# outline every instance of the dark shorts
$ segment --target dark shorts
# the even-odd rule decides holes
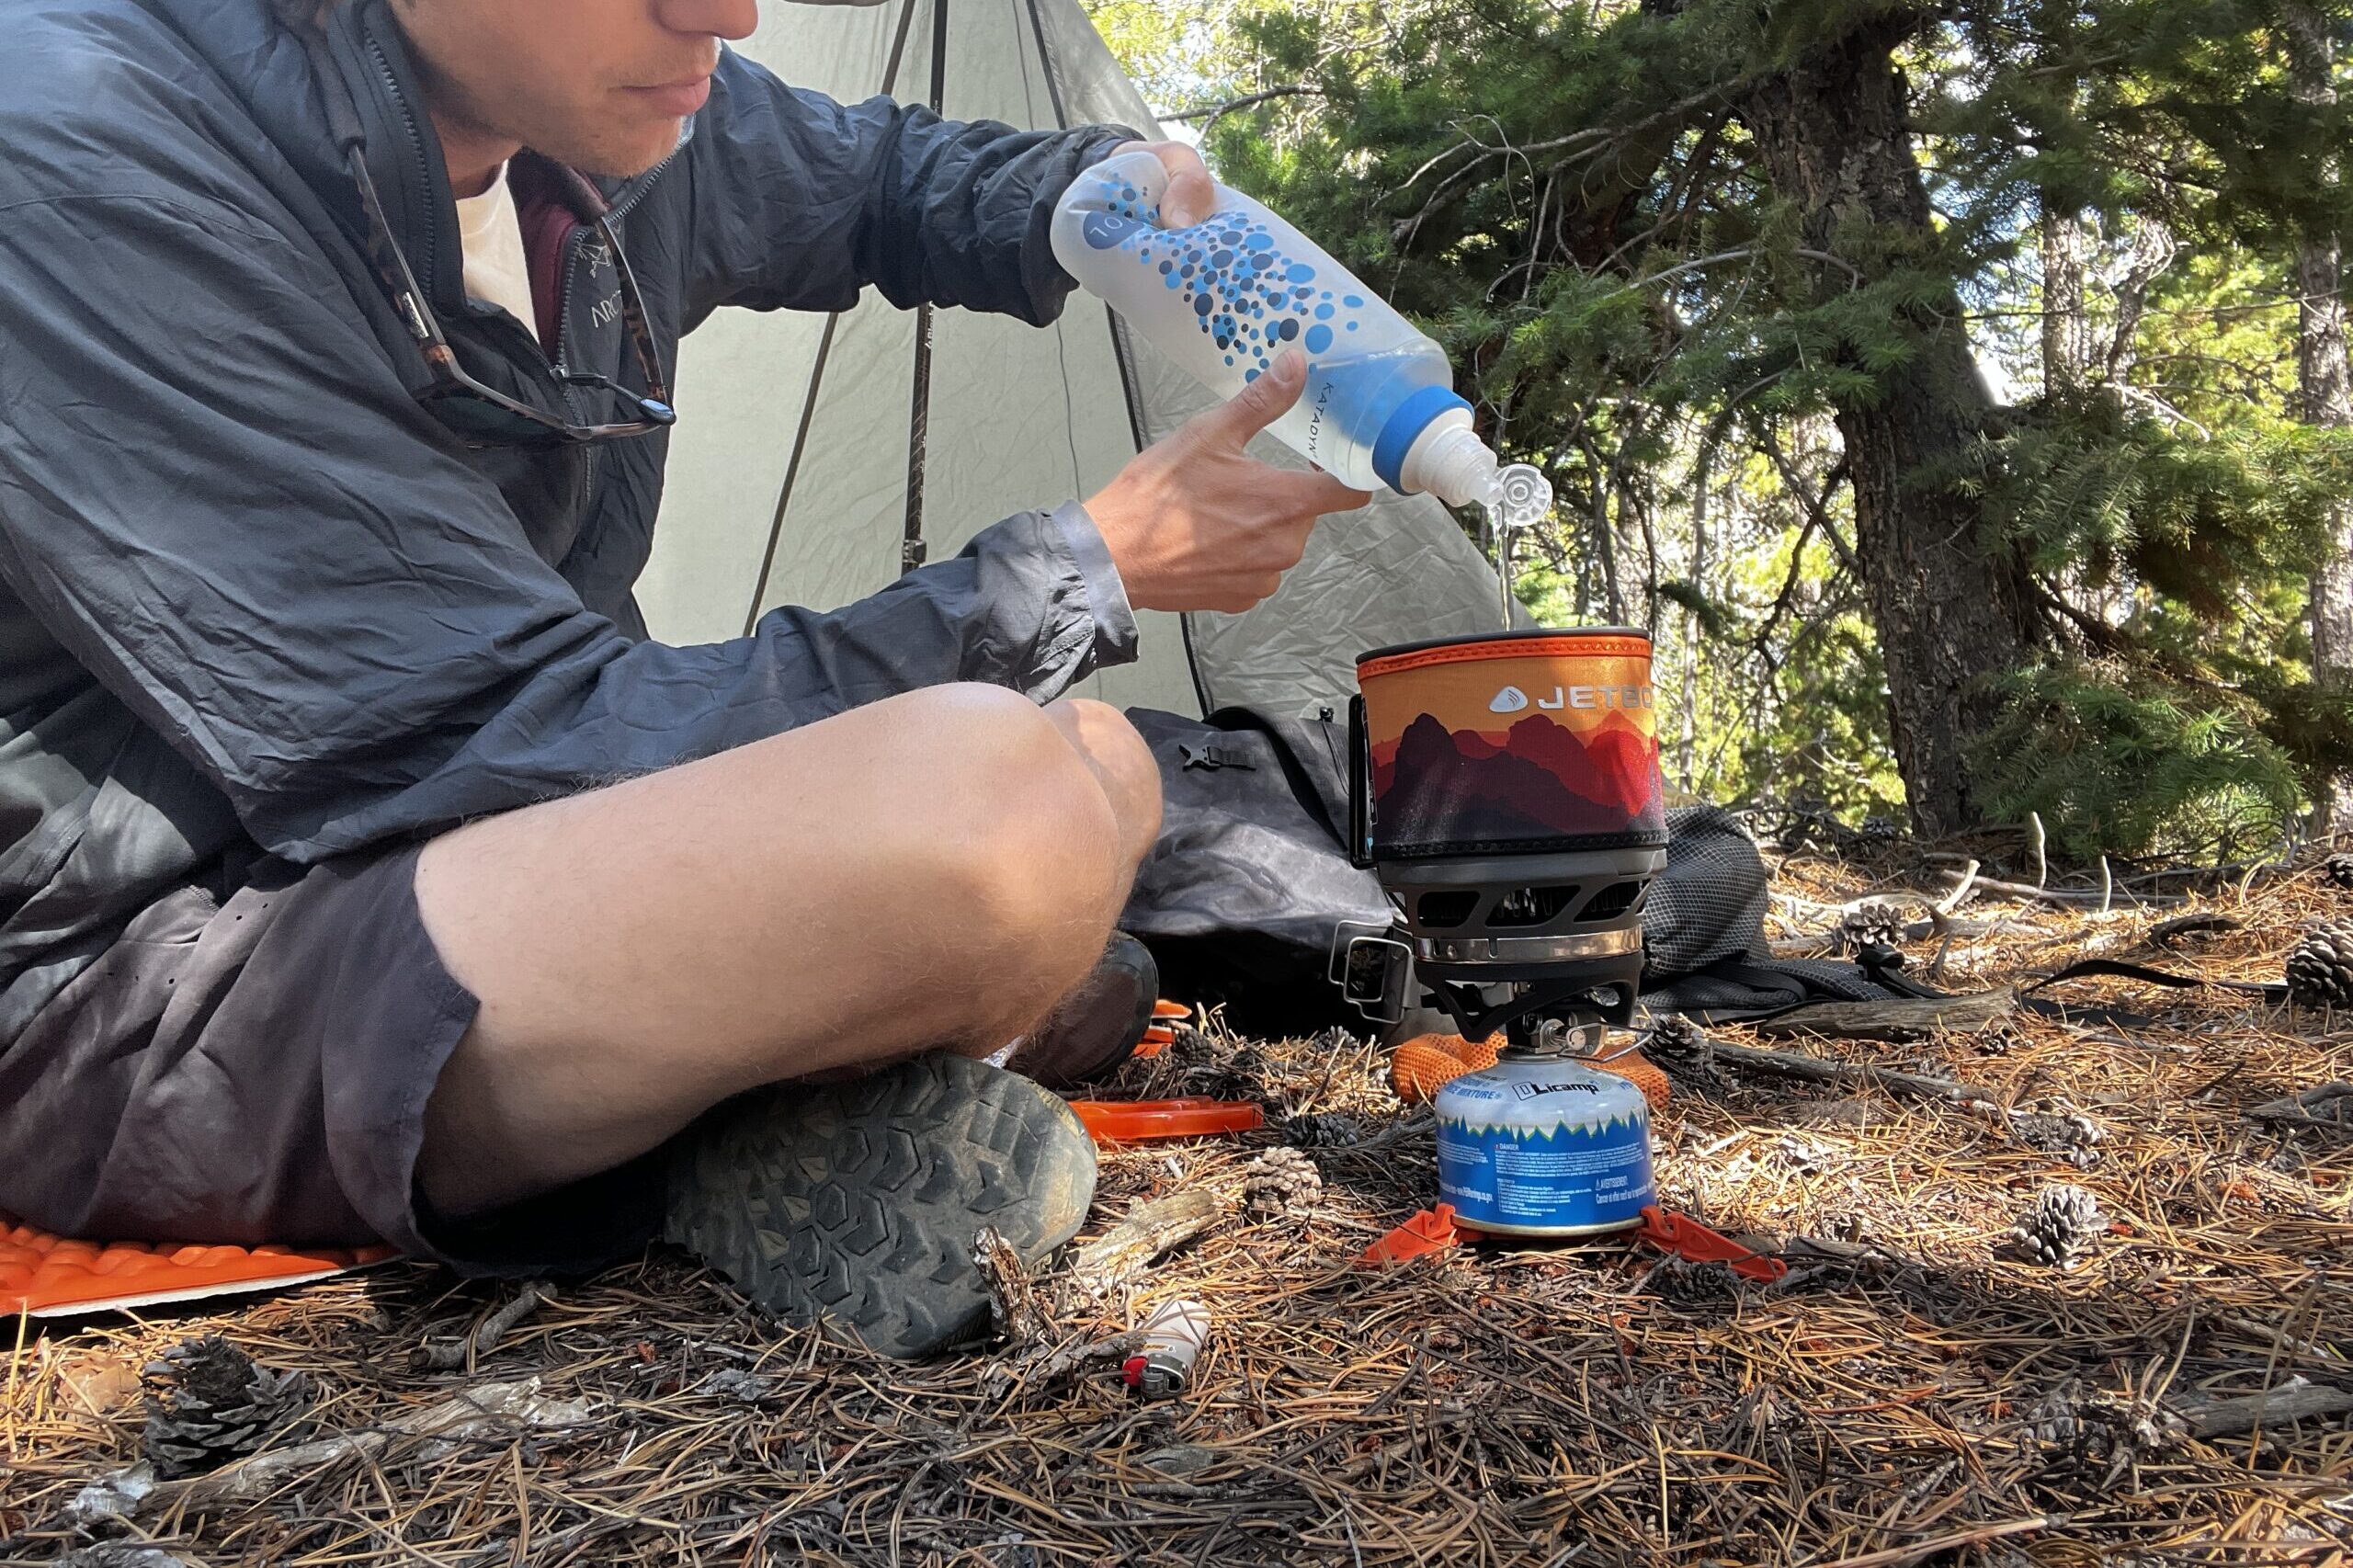
[[[473,1273],[517,1275],[589,1267],[641,1248],[654,1229],[660,1190],[644,1161],[489,1216],[458,1221],[434,1217],[415,1188],[426,1099],[479,1004],[444,966],[419,918],[413,885],[416,849],[404,847],[302,868],[269,861],[223,903],[203,889],[180,889],[141,912],[116,943],[0,1049],[0,1209],[52,1232],[91,1239],[350,1245],[379,1240]]]

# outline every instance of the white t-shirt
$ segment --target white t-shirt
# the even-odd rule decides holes
[[[504,308],[537,336],[536,312],[518,215],[503,164],[487,188],[481,195],[456,199],[463,252],[462,282],[469,298]]]

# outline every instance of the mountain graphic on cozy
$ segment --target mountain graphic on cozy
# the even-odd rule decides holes
[[[1525,840],[1661,828],[1657,743],[1620,713],[1611,712],[1585,739],[1540,712],[1518,721],[1504,734],[1449,731],[1436,717],[1423,713],[1394,744],[1375,747],[1372,756],[1380,840],[1392,846],[1468,840]]]

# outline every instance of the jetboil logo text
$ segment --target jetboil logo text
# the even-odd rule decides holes
[[[1654,707],[1654,688],[1648,685],[1575,685],[1552,687],[1549,696],[1538,696],[1533,705],[1542,710],[1648,710]],[[1520,711],[1530,707],[1529,696],[1515,685],[1506,685],[1489,701],[1489,710],[1498,714]]]

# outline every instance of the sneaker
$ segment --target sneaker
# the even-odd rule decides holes
[[[682,1137],[670,1163],[665,1235],[733,1281],[767,1313],[903,1360],[920,1358],[976,1335],[986,1324],[989,1302],[972,1253],[975,1232],[992,1224],[1033,1265],[1074,1235],[1090,1206],[1097,1171],[1093,1143],[1065,1103],[1025,1078],[961,1056],[934,1053],[837,1085],[779,1086],[729,1101]]]
[[[1133,937],[1115,932],[1096,967],[1036,1028],[1012,1047],[1004,1065],[1051,1088],[1071,1088],[1105,1079],[1129,1060],[1153,1021],[1160,978],[1151,952]]]

